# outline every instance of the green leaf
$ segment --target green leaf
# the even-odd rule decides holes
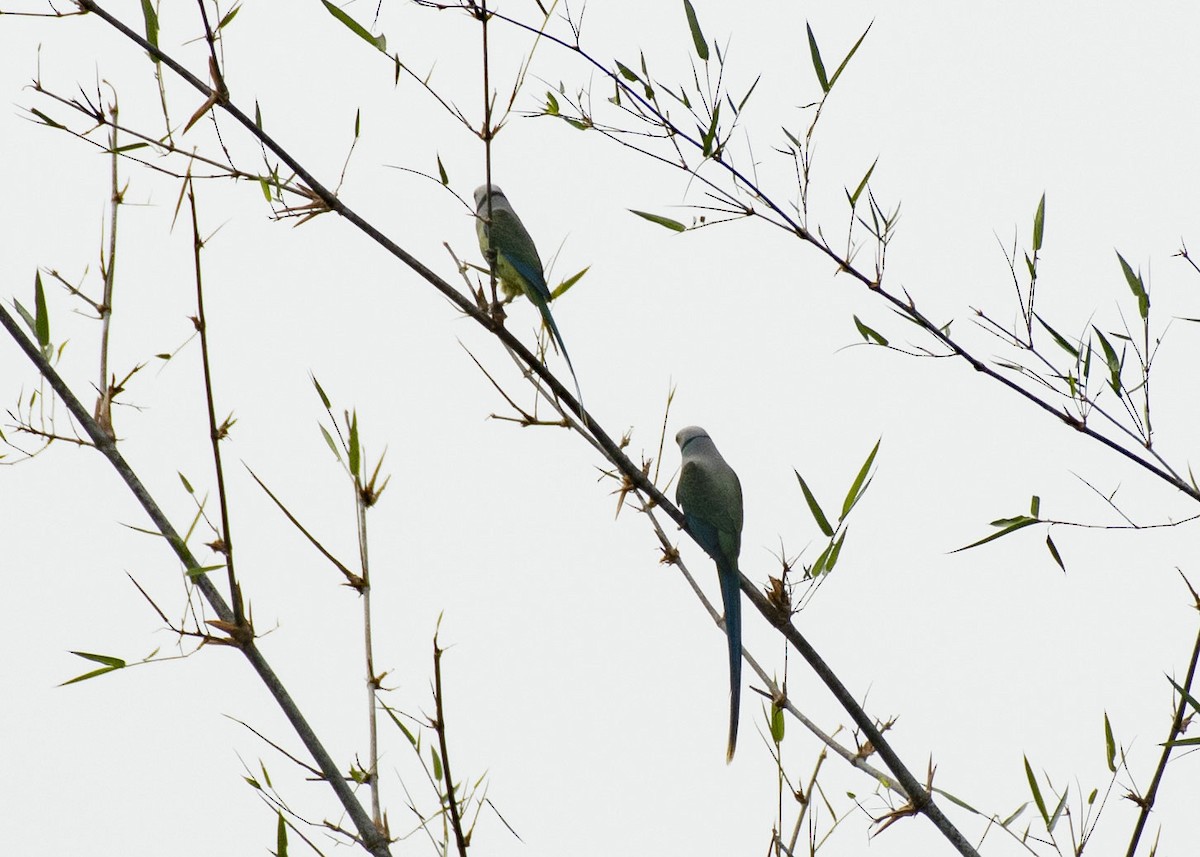
[[[1109,718],[1106,711],[1104,717],[1105,746],[1106,750],[1106,760],[1109,771],[1115,773],[1116,771],[1115,761],[1116,755],[1116,749],[1115,740]]]
[[[1045,193],[1042,194],[1040,201],[1035,214],[1033,230],[1033,249],[1035,254],[1040,251],[1043,245],[1045,206]]]
[[[1015,518],[1003,519],[992,522],[993,526],[1004,527],[1001,530],[965,546],[955,549],[951,553],[961,552],[987,543],[1005,536],[1030,525],[1040,523],[1038,519],[1025,516],[1019,516]]]
[[[853,194],[848,194],[851,207],[855,207],[859,198],[866,187],[870,177],[878,162],[878,157],[877,157],[859,183]]]
[[[1119,397],[1122,392],[1121,377],[1121,362],[1113,348],[1100,330],[1093,325],[1093,329],[1099,338],[1100,342],[1110,374],[1110,386]]]
[[[1052,557],[1056,563],[1064,573],[1066,572],[1065,565],[1057,548],[1050,535],[1051,534],[1047,534],[1046,543],[1048,549]]]
[[[797,478],[810,510],[818,526],[826,537],[833,537],[834,530],[830,525],[826,517],[802,476],[794,468],[794,472]]]
[[[366,29],[340,8],[327,0],[322,0],[325,7],[332,15],[354,33],[380,51],[386,53],[386,39],[385,35],[374,36]]]
[[[550,298],[551,302],[555,300],[567,291],[573,286],[590,270],[590,265],[570,277],[564,280],[551,292]]]
[[[1143,279],[1140,273],[1135,274],[1125,259],[1117,252],[1118,259],[1127,283],[1138,302],[1140,316],[1144,320],[1148,319],[1149,303],[1149,297],[1144,285]]]
[[[84,681],[128,666],[123,659],[109,656],[77,651],[70,652],[77,656],[96,663],[103,664],[100,668],[78,676],[61,683],[59,686],[63,686]]]
[[[287,857],[288,849],[288,845],[287,826],[282,812],[278,812],[276,838],[276,848],[275,857]]]
[[[194,494],[194,490],[190,483],[182,472],[178,472],[178,475],[185,489],[188,494]]]
[[[360,450],[357,420],[357,414],[355,409],[352,416],[350,428],[349,448],[348,453],[349,469],[352,475],[356,477],[360,475],[359,471],[360,465]]]
[[[1069,794],[1069,787],[1066,787],[1047,825],[1048,832],[1052,832],[1062,814],[1065,807],[1067,798]]]
[[[550,115],[559,115],[560,111],[559,105],[556,97],[551,91],[547,91],[546,95],[547,99],[547,105],[545,109],[545,112]]]
[[[141,4],[144,20],[146,40],[153,47],[158,48],[158,41],[159,23],[157,13],[153,5],[152,0],[142,0]],[[151,54],[151,60],[157,64],[158,60]]]
[[[865,341],[873,341],[882,346],[888,346],[888,340],[883,336],[865,324],[854,314],[853,318],[856,328]]]
[[[217,32],[221,30],[231,23],[235,17],[240,11],[241,7],[240,3],[232,8],[219,22],[216,28]]]
[[[1032,495],[1031,500],[1030,515],[1033,517],[1038,517],[1040,508],[1040,497],[1037,495]]]
[[[357,108],[356,112],[353,135],[354,141],[359,139],[361,131],[361,108]]]
[[[330,400],[315,376],[310,374],[310,377],[325,409],[329,410],[331,406]]]
[[[1024,802],[1008,817],[1001,822],[1001,826],[1006,828],[1021,815],[1028,805],[1028,802]]]
[[[808,570],[808,574],[814,579],[820,576],[827,571],[828,561],[833,548],[832,540],[823,550]]]
[[[845,519],[850,511],[865,491],[864,482],[872,465],[881,443],[881,437],[874,446],[860,469],[845,498],[842,509],[841,520]]]
[[[226,567],[224,563],[219,564],[197,567],[186,571],[186,577],[194,579],[210,572],[222,569]]]
[[[713,145],[716,139],[718,128],[720,107],[720,103],[714,104],[709,126],[702,136],[702,153],[704,157],[710,157],[715,151]]]
[[[706,41],[703,35],[694,9],[690,0],[684,0],[685,11],[697,55],[703,61],[707,62],[709,58],[709,53]]]
[[[1049,827],[1049,816],[1034,774],[1028,761],[1027,757],[1024,757],[1024,765],[1028,782],[1036,805],[1042,817],[1045,824]]]
[[[820,85],[824,93],[828,93],[830,89],[830,84],[827,78],[826,73],[814,35],[810,25],[806,23],[807,34],[812,62],[815,71]]]
[[[448,186],[449,182],[448,175],[440,158],[440,154],[437,157],[437,164],[439,179],[443,186]]]
[[[848,532],[848,527],[841,532],[837,539],[831,546],[826,563],[825,570],[826,573],[832,572],[838,560],[845,539]]]
[[[442,776],[442,763],[436,748],[431,746],[430,749],[433,771],[433,778],[436,780],[441,780]]]
[[[65,130],[65,126],[52,119],[46,114],[35,108],[30,108],[30,112],[39,119],[46,125],[53,128]]]
[[[873,23],[868,26],[842,61],[832,77],[828,80],[830,89],[836,82],[845,68],[864,40],[870,29]],[[811,31],[810,33],[810,43],[811,41]]]
[[[630,209],[630,212],[651,222],[662,226],[676,232],[684,232],[687,228],[684,224],[666,217],[642,211]]]
[[[341,461],[340,453],[330,433],[326,430],[324,426],[319,424],[319,427],[326,442],[338,461]]]
[[[635,82],[642,83],[641,78],[632,70],[620,62],[614,60],[617,66],[618,70],[622,77],[631,82]]]
[[[1193,713],[1200,713],[1200,701],[1168,676],[1168,680],[1185,701],[1187,701],[1193,710]]]
[[[35,321],[34,328],[36,337],[43,354],[49,357],[50,343],[50,337],[49,318],[40,271],[35,274]]]
[[[1076,347],[1072,346],[1069,342],[1046,323],[1040,316],[1035,313],[1035,316],[1041,325],[1050,333],[1052,337],[1059,346],[1070,354],[1076,359],[1080,359],[1080,352]]]
[[[777,745],[781,744],[785,735],[785,719],[782,708],[772,705],[770,709],[769,720],[769,729],[771,736],[773,742]]]

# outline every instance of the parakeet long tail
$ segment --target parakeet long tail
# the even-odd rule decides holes
[[[722,562],[718,567],[718,572],[725,613],[725,622],[728,642],[730,677],[730,720],[727,750],[727,763],[731,762],[735,752],[739,720],[742,654],[740,601],[740,577],[736,568],[729,568]]]
[[[546,325],[549,329],[559,349],[562,353],[570,370],[575,387],[577,400],[581,411],[583,410],[583,400],[577,377],[565,345],[552,316],[547,302],[543,300],[537,302],[539,310]]]

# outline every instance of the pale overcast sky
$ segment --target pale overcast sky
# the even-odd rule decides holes
[[[777,573],[780,547],[810,564],[825,544],[792,473],[796,469],[832,513],[879,437],[874,481],[853,515],[839,564],[795,621],[871,715],[897,721],[888,735],[910,769],[984,813],[1005,818],[1031,798],[1022,757],[1068,796],[1076,832],[1087,792],[1107,793],[1104,715],[1128,754],[1088,851],[1124,853],[1136,813],[1124,790],[1147,787],[1171,718],[1170,675],[1182,681],[1198,623],[1177,568],[1200,586],[1193,525],[1139,532],[1054,527],[1066,574],[1052,561],[1041,525],[972,551],[950,554],[1041,498],[1043,516],[1098,525],[1125,524],[1100,493],[1141,526],[1194,516],[1188,497],[954,359],[920,359],[862,345],[853,316],[908,350],[931,342],[811,246],[757,219],[675,234],[628,213],[643,209],[690,223],[706,197],[687,174],[550,118],[527,118],[560,83],[606,110],[613,85],[573,53],[496,22],[491,28],[493,86],[506,98],[523,59],[531,63],[513,115],[495,143],[492,169],[559,279],[591,266],[554,309],[592,415],[638,460],[657,457],[667,395],[674,388],[659,485],[677,468],[676,429],[703,424],[740,477],[746,501],[741,570],[759,585]],[[341,560],[356,565],[353,497],[318,428],[325,418],[310,372],[341,409],[355,409],[371,460],[386,448],[387,491],[369,516],[376,660],[392,707],[415,716],[431,715],[432,635],[440,622],[451,759],[461,782],[487,777],[487,797],[521,839],[485,808],[472,852],[491,855],[766,854],[774,825],[790,834],[798,806],[780,791],[756,678],[747,670],[738,755],[724,764],[728,682],[724,639],[660,549],[647,519],[618,505],[604,460],[575,434],[487,418],[511,412],[464,348],[524,405],[532,398],[502,347],[422,280],[338,216],[276,222],[256,183],[213,179],[197,183],[217,414],[238,420],[224,446],[238,571],[266,654],[343,770],[366,759],[360,601],[251,480],[250,467]],[[901,209],[884,281],[986,360],[1003,352],[973,311],[1009,325],[1020,318],[1004,250],[1027,250],[1039,197],[1048,200],[1038,282],[1040,313],[1066,335],[1119,331],[1138,316],[1114,250],[1148,278],[1158,350],[1152,385],[1156,451],[1183,474],[1195,455],[1197,325],[1200,276],[1173,253],[1200,240],[1196,211],[1200,10],[1179,3],[694,3],[704,32],[728,60],[723,83],[736,100],[760,77],[728,152],[781,202],[798,198],[781,128],[802,137],[820,93],[804,30],[811,24],[831,72],[869,24],[871,30],[829,97],[816,130],[809,224],[841,250],[848,223],[846,197],[877,158],[870,187],[884,209]],[[132,576],[175,622],[187,605],[178,563],[97,453],[58,442],[33,461],[0,469],[6,600],[0,851],[13,854],[261,854],[274,847],[275,814],[242,779],[262,765],[300,816],[349,825],[330,793],[236,721],[303,758],[304,750],[241,657],[223,648],[57,688],[92,667],[71,650],[135,659],[188,652],[128,580]],[[224,32],[225,75],[232,99],[328,186],[361,215],[447,280],[462,284],[451,256],[480,263],[470,212],[434,180],[440,160],[462,199],[484,180],[483,146],[434,99],[313,2],[246,2]],[[28,120],[33,108],[65,122],[70,111],[28,87],[119,96],[121,122],[157,136],[164,121],[147,56],[93,15],[60,20],[0,17],[3,299],[32,307],[34,274],[42,269],[62,373],[91,407],[100,328],[45,272],[53,269],[97,295],[111,161],[92,145]],[[118,377],[142,362],[113,416],[123,451],[179,530],[196,516],[181,473],[217,514],[199,361],[190,229],[176,178],[123,162],[111,360]],[[436,93],[478,123],[481,110],[479,26],[465,15],[385,2],[374,30]],[[661,89],[691,86],[695,53],[681,3],[612,0],[587,6],[581,43],[597,60],[640,68],[640,51]],[[812,817],[826,855],[953,853],[925,818],[904,819],[873,839],[870,818],[889,809],[871,778],[830,756]],[[747,601],[745,646],[827,733],[850,722],[823,686]],[[1140,853],[1183,854],[1196,840],[1197,757],[1180,754],[1168,771]],[[397,836],[437,807],[405,739],[381,726],[382,797]],[[161,46],[208,79],[196,5],[163,3]],[[211,119],[179,133],[202,99],[168,74],[166,93],[180,145],[221,157]],[[0,343],[0,397],[13,413],[39,384],[31,365],[6,336]],[[1029,854],[1020,842],[942,798],[942,808],[983,854]],[[822,745],[789,717],[782,755],[787,777],[806,788]],[[666,518],[659,518],[710,598],[719,599],[712,563]],[[258,145],[225,115],[220,137],[242,169],[263,170]],[[508,307],[509,329],[531,343],[538,317],[525,300]],[[109,0],[112,12],[141,32],[140,4]],[[217,563],[203,524],[191,540],[202,562]],[[536,4],[512,0],[501,11],[536,23]],[[424,834],[413,834],[392,853],[432,853]],[[1046,834],[1032,804],[1013,830]],[[34,0],[0,0],[0,11],[46,11]],[[376,6],[357,1],[344,9],[369,24]],[[329,854],[337,848],[318,827],[305,830]],[[9,415],[0,429],[28,448]]]

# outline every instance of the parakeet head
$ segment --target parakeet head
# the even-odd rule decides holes
[[[689,426],[679,430],[676,436],[676,441],[682,451],[690,441],[700,437],[709,438],[708,433],[702,427],[696,426]]]
[[[493,206],[497,206],[502,199],[507,205],[507,200],[505,195],[501,188],[494,184],[490,185],[481,185],[474,191],[474,196],[477,212],[483,211],[486,206],[486,201],[490,191],[493,202]]]

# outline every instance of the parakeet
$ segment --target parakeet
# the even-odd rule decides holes
[[[495,273],[506,295],[511,297],[521,292],[535,305],[567,363],[574,381],[578,400],[582,409],[582,397],[574,368],[560,333],[549,308],[550,292],[545,280],[544,270],[534,242],[502,190],[496,184],[479,186],[474,192],[477,234],[481,251],[487,260],[490,246],[496,252]]]
[[[726,762],[731,761],[735,751],[739,718],[742,656],[741,633],[739,554],[743,521],[743,503],[740,482],[734,470],[727,464],[704,429],[695,425],[680,429],[675,438],[681,450],[682,464],[675,498],[683,511],[689,531],[716,562],[725,614],[725,626],[728,642],[730,681],[730,720]]]

